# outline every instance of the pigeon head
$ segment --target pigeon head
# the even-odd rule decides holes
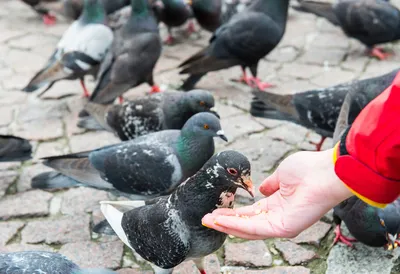
[[[385,233],[386,238],[388,242],[387,249],[391,250],[397,247],[399,243],[398,239],[400,236],[400,201],[395,201],[394,203],[390,204],[385,208],[381,210],[379,210],[378,215],[380,219],[380,224]]]
[[[181,131],[181,135],[187,135],[199,137],[203,136],[206,137],[218,137],[224,140],[224,141],[228,141],[227,137],[225,136],[223,131],[221,127],[220,120],[214,115],[210,113],[206,112],[202,112],[194,115],[186,122]]]
[[[214,111],[211,109],[215,106],[215,101],[213,95],[209,91],[197,89],[198,90],[193,90],[186,93],[184,97],[191,110],[193,113],[206,112],[210,112],[217,116],[219,118],[220,118],[218,114]]]
[[[213,176],[218,178],[222,178],[222,180],[218,180],[218,183],[222,181],[229,185],[228,188],[241,188],[245,190],[254,198],[254,187],[251,178],[251,166],[249,161],[247,157],[240,153],[232,150],[221,152],[213,156],[207,163],[205,167],[207,173]]]

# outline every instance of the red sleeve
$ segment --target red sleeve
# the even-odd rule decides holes
[[[366,106],[361,112],[354,122],[350,129],[343,135],[342,140],[335,146],[335,171],[337,175],[351,191],[364,201],[372,205],[379,207],[383,207],[397,199],[400,193],[400,73],[398,73],[391,86]]]

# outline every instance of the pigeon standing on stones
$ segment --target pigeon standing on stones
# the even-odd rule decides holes
[[[55,82],[64,79],[72,80],[79,79],[83,88],[84,94],[87,98],[89,94],[84,82],[84,76],[88,74],[95,76],[101,63],[109,49],[113,40],[113,33],[109,27],[105,25],[107,18],[103,5],[98,0],[85,0],[83,13],[67,30],[59,42],[54,52],[43,69],[38,72],[23,90],[27,92],[33,92],[42,87],[46,87],[43,93],[52,87]]]
[[[333,243],[342,242],[351,247],[353,246],[351,242],[358,241],[371,247],[381,247],[383,246],[389,250],[396,248],[399,244],[400,228],[400,198],[382,209],[371,206],[361,200],[357,196],[352,196],[341,203],[334,208],[333,217],[336,224],[335,232],[336,236]],[[350,116],[351,111],[353,111],[354,102],[359,95],[359,91],[355,89],[347,94],[340,112],[334,135],[334,145],[338,142],[354,120]],[[354,239],[342,235],[340,225],[343,220],[350,232],[356,238]],[[361,110],[356,109],[359,113]]]
[[[17,161],[22,161],[29,160],[31,157],[32,147],[28,141],[22,138],[6,135],[0,135],[0,162]]]
[[[250,112],[253,116],[265,118],[290,121],[313,130],[322,136],[320,143],[314,143],[319,151],[325,139],[333,135],[338,116],[345,97],[348,92],[352,90],[356,90],[358,95],[356,100],[352,101],[354,105],[350,113],[350,119],[352,123],[361,110],[365,106],[378,95],[386,89],[392,82],[399,70],[396,70],[381,76],[358,81],[354,81],[327,88],[318,89],[294,94],[283,95],[269,92],[254,92],[255,97],[252,102]]]
[[[122,105],[116,105],[108,106],[92,103],[88,103],[85,109],[90,115],[80,119],[77,126],[89,129],[105,129],[117,134],[122,141],[130,140],[149,133],[169,129],[181,129],[189,118],[198,113],[203,112],[212,112],[215,103],[214,98],[210,92],[203,90],[194,90],[187,93],[171,91],[150,95],[131,101],[126,102]]]
[[[225,24],[218,28],[210,39],[209,46],[184,61],[179,67],[182,68],[181,74],[190,74],[189,78],[185,81],[181,88],[184,90],[191,90],[196,84],[207,72],[220,70],[235,66],[241,66],[244,74],[240,80],[252,87],[262,90],[272,85],[261,82],[257,75],[258,62],[274,49],[282,39],[285,31],[288,12],[289,0],[256,0],[242,12],[235,15]],[[246,67],[250,68],[253,77],[248,77],[246,73]]]
[[[44,164],[59,172],[49,172],[40,174],[32,179],[32,187],[44,189],[61,188],[79,185],[102,189],[126,196],[132,199],[138,199],[149,198],[169,193],[183,181],[197,172],[214,153],[214,136],[227,141],[218,118],[210,113],[203,112],[195,115],[189,119],[181,130],[167,130],[146,135],[133,140],[114,145],[108,146],[91,151],[61,156],[45,158]]]
[[[116,272],[106,269],[82,269],[77,265],[60,254],[51,252],[39,251],[27,251],[21,252],[4,253],[0,254],[0,273],[5,274],[116,274]]]
[[[153,76],[153,70],[161,54],[162,45],[157,22],[152,11],[149,7],[147,0],[131,0],[131,15],[126,24],[116,31],[114,41],[111,48],[101,66],[98,77],[99,79],[94,91],[89,99],[92,102],[103,104],[109,104],[131,88],[135,87],[143,83],[147,83],[152,86],[152,92],[159,92],[159,87],[154,85]],[[85,116],[87,113],[81,113],[80,116]]]
[[[335,25],[341,27],[347,36],[354,38],[358,40],[367,47],[370,55],[374,56],[381,60],[386,58],[391,55],[375,45],[391,42],[400,39],[400,11],[394,6],[387,1],[381,0],[344,0],[333,3],[310,1],[304,1],[299,1],[299,6],[293,8],[297,10],[315,14],[326,19]]]
[[[56,18],[52,15],[50,13],[48,9],[42,6],[43,3],[54,3],[54,2],[58,3],[61,1],[59,0],[22,0],[24,3],[30,6],[40,15],[41,15],[43,20],[44,24],[48,25],[52,25],[55,24],[56,20]]]
[[[244,189],[254,197],[253,185],[250,176],[251,170],[249,160],[243,155],[234,151],[225,151],[213,156],[196,174],[183,183],[172,194],[154,200],[150,203],[134,201],[118,202],[101,202],[101,208],[102,212],[116,233],[123,242],[145,259],[158,267],[156,273],[172,273],[172,268],[187,260],[194,259],[201,273],[205,273],[200,259],[214,252],[220,248],[228,235],[203,226],[201,221],[203,216],[218,208],[233,208],[234,196],[238,187]],[[112,205],[120,205],[137,207],[123,214]]]

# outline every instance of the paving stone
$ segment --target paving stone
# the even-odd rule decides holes
[[[27,93],[22,92],[18,91],[0,91],[0,106],[5,106],[21,104],[25,101],[27,97]]]
[[[299,53],[299,52],[295,47],[289,46],[283,46],[285,47],[280,47],[274,50],[267,56],[267,60],[270,60],[276,62],[282,63],[289,62],[293,62],[297,57]]]
[[[20,49],[27,50],[37,47],[41,47],[47,45],[47,44],[51,44],[55,45],[57,43],[58,39],[52,36],[51,36],[38,33],[36,34],[31,34],[25,35],[15,38],[9,39],[7,44],[12,47]],[[54,50],[54,45],[53,48]]]
[[[0,171],[10,170],[14,170],[18,169],[21,165],[21,162],[4,162],[0,163]]]
[[[55,118],[55,119],[64,117],[68,112],[67,104],[64,102],[56,102],[58,103],[51,102],[35,101],[20,107],[19,113],[17,118],[20,123],[25,122],[29,122],[38,120]]]
[[[24,35],[24,32],[22,31],[14,30],[8,29],[10,30],[5,29],[3,31],[2,29],[2,34],[0,38],[0,43],[6,42],[15,37],[19,37]]]
[[[221,268],[220,263],[218,257],[214,254],[212,254],[207,256],[203,259],[204,269],[207,274],[217,274],[221,273]]]
[[[47,60],[45,58],[38,55],[35,55],[30,52],[24,51],[25,50],[14,49],[10,49],[7,55],[5,56],[4,61],[7,65],[13,68],[17,73],[21,73],[28,72],[34,73],[40,70],[42,65],[44,65]],[[28,82],[28,79],[26,79],[26,82]]]
[[[90,217],[87,215],[79,215],[71,217],[63,217],[58,219],[34,221],[28,223],[21,233],[23,243],[39,243],[44,242],[48,244],[61,244],[89,240],[90,238],[89,225]]]
[[[3,197],[10,186],[10,185],[14,183],[18,177],[18,173],[14,171],[9,171],[5,170],[7,171],[0,171],[0,197]]]
[[[98,243],[87,241],[84,242],[68,243],[62,246],[59,252],[83,268],[94,268],[103,267],[112,269],[120,267],[120,263],[122,258],[123,252],[123,243],[119,241],[103,243]]]
[[[293,123],[289,123],[269,130],[263,136],[268,137],[272,139],[285,142],[291,144],[296,144],[302,142],[306,137],[306,135],[308,131],[307,129],[301,126],[297,125]],[[296,134],[292,133],[296,132]]]
[[[325,69],[322,74],[312,79],[311,78],[311,82],[322,87],[326,87],[352,81],[355,77],[355,72],[345,71],[338,68],[328,68],[330,69]]]
[[[24,192],[24,191],[32,189],[31,186],[31,182],[32,178],[39,174],[45,172],[52,171],[54,170],[41,164],[37,164],[30,166],[26,167],[22,170],[21,174],[17,182],[17,191],[20,192]]]
[[[84,212],[92,212],[100,207],[99,202],[109,199],[107,193],[107,192],[99,190],[88,188],[82,187],[74,188],[70,189],[62,194],[63,198],[61,206],[61,213],[69,215],[80,214]]]
[[[215,107],[216,110],[222,119],[224,119],[232,116],[236,116],[244,113],[243,111],[237,108],[231,104],[227,103],[227,104],[216,102]]]
[[[247,274],[309,274],[311,273],[310,269],[307,268],[302,266],[278,266],[272,268],[261,270],[233,270],[228,272],[231,274],[242,274],[240,273]]]
[[[16,217],[26,217],[47,216],[49,213],[49,201],[53,195],[49,193],[39,190],[35,190],[27,192],[20,193],[13,195],[9,195],[4,198],[0,201],[0,208],[2,209],[0,212],[0,220]]]
[[[125,268],[123,269],[122,269],[115,271],[119,274],[153,274],[153,271],[146,271],[135,269],[129,268]]]
[[[237,138],[241,136],[244,136],[254,132],[258,132],[263,130],[264,128],[263,126],[252,119],[246,114],[242,114],[244,115],[240,115],[221,120],[221,126],[225,133],[228,138],[229,142],[231,142]]]
[[[324,216],[329,222],[333,222],[333,210],[332,208],[329,212],[324,215]]]
[[[309,79],[318,75],[322,73],[323,72],[323,68],[321,66],[305,64],[291,63],[287,64],[284,64],[282,68],[279,72],[279,74],[285,75],[297,78],[305,79]]]
[[[317,258],[318,255],[314,252],[289,241],[275,241],[275,246],[282,254],[285,260],[291,265],[295,265],[307,262],[315,258]]]
[[[8,244],[10,245],[2,246],[0,244],[0,254],[1,252],[6,253],[14,252],[31,251],[43,251],[54,252],[55,250],[49,246],[41,244],[40,245],[22,244]]]
[[[318,222],[299,234],[298,236],[290,240],[291,241],[295,243],[306,243],[314,245],[318,247],[319,247],[321,240],[324,238],[331,228],[331,225],[324,222],[318,221]]]
[[[360,79],[364,79],[379,76],[399,68],[398,67],[399,62],[395,62],[390,60],[385,60],[385,62],[381,62],[376,60],[370,60],[370,61],[364,72],[360,78]]]
[[[0,109],[0,118],[1,116],[0,122],[0,126],[5,126],[9,125],[12,121],[13,119],[14,107],[10,106],[5,106]]]
[[[353,249],[345,245],[339,244],[335,245],[331,250],[327,259],[327,267],[326,274],[351,274],[355,273],[360,274],[368,274],[372,273],[387,274],[398,273],[398,271],[392,271],[400,254],[400,249],[396,249],[393,251],[387,251],[382,248],[369,247],[360,243],[354,243],[355,248]],[[347,228],[343,225],[341,226],[343,234],[349,235]]]
[[[5,246],[7,242],[13,238],[20,228],[21,229],[24,225],[26,223],[19,221],[11,221],[9,222],[0,222],[0,246]]]
[[[174,268],[172,274],[200,274],[200,272],[197,267],[193,261],[188,261],[184,262]]]
[[[340,64],[344,58],[346,53],[344,50],[338,49],[331,49],[319,48],[313,47],[315,48],[310,49],[302,56],[298,59],[298,62],[303,63],[313,64],[324,65],[328,65],[335,66]]]
[[[345,49],[349,48],[350,42],[350,40],[344,34],[340,33],[322,33],[314,38],[312,42],[311,42],[313,46],[320,48],[338,48]]]
[[[14,134],[23,138],[40,141],[44,141],[59,138],[63,136],[63,125],[61,119],[42,119],[44,120],[39,120],[25,123],[17,125],[14,130]]]
[[[270,266],[272,265],[272,256],[263,241],[259,240],[260,241],[250,241],[242,243],[229,243],[225,244],[225,262],[227,265],[236,266],[259,267]]]
[[[105,146],[122,142],[110,132],[101,131],[103,132],[88,132],[84,134],[80,135],[75,135],[70,138],[70,147],[73,153],[78,152],[96,149]]]
[[[41,143],[39,144],[34,157],[35,161],[45,157],[55,156],[64,154],[68,153],[68,148],[65,140],[60,140],[62,141],[57,141]]]

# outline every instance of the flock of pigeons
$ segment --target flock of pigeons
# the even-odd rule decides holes
[[[227,235],[202,226],[201,218],[218,207],[233,207],[234,197],[237,188],[242,188],[254,197],[249,160],[239,152],[229,150],[214,155],[214,137],[228,141],[221,127],[219,116],[214,110],[214,97],[209,91],[194,89],[197,82],[209,72],[240,65],[244,73],[239,80],[255,89],[250,111],[253,116],[291,121],[312,129],[323,137],[316,150],[320,150],[324,138],[338,136],[350,125],[365,106],[389,86],[399,71],[395,70],[379,77],[341,84],[333,87],[302,92],[294,95],[281,95],[265,91],[270,85],[257,78],[257,63],[277,46],[285,32],[290,0],[251,0],[245,1],[187,0],[23,0],[42,15],[46,24],[55,24],[55,13],[75,20],[64,34],[46,65],[31,80],[23,91],[48,90],[58,80],[80,80],[89,102],[80,113],[79,127],[113,132],[124,142],[90,151],[45,158],[42,162],[55,171],[40,174],[32,179],[32,188],[57,189],[79,186],[101,189],[129,199],[125,201],[101,201],[101,209],[106,219],[93,228],[95,232],[116,234],[124,243],[153,265],[157,273],[170,273],[174,267],[186,260],[193,259],[201,273],[205,273],[201,258],[221,248]],[[338,26],[349,36],[365,44],[369,54],[383,60],[390,54],[375,45],[400,39],[400,11],[388,2],[381,0],[342,0],[334,4],[300,0],[294,9],[321,16]],[[353,196],[334,208],[334,218],[337,225],[335,242],[341,241],[351,246],[353,239],[342,236],[339,224],[343,221],[357,240],[367,245],[392,249],[397,247],[400,228],[400,199],[382,210],[371,207]],[[189,75],[179,91],[161,91],[154,82],[152,72],[162,52],[162,44],[158,28],[160,20],[170,29],[195,19],[204,30],[214,32],[208,46],[183,62],[181,73]],[[0,273],[115,273],[109,270],[83,270],[59,254],[34,251],[0,254]],[[29,141],[12,136],[0,136],[0,161],[23,161],[30,158],[31,148]],[[130,89],[147,82],[153,94],[117,105],[112,103]],[[86,88],[83,78],[89,74],[97,76],[97,84],[91,95]],[[174,43],[171,31],[166,43]],[[189,24],[188,31],[194,32],[193,24]],[[248,67],[252,76],[246,74]]]

